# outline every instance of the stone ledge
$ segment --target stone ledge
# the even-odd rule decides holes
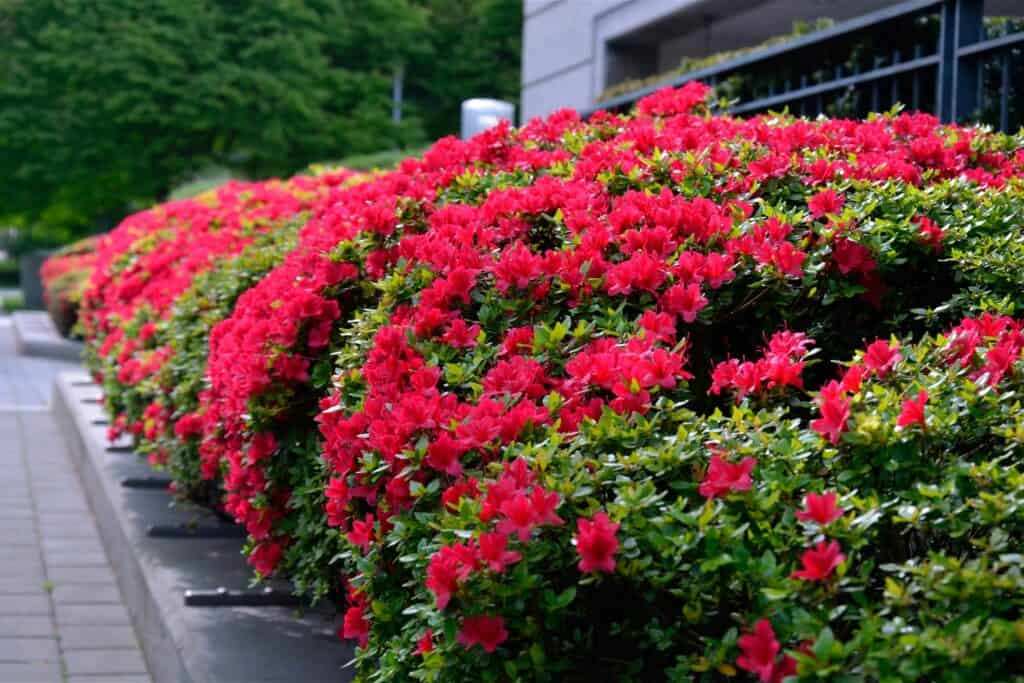
[[[251,573],[240,552],[241,539],[162,539],[146,536],[148,525],[190,523],[210,514],[198,508],[190,510],[169,507],[169,498],[163,491],[123,488],[121,479],[153,475],[146,462],[128,453],[107,452],[106,426],[93,424],[103,417],[100,406],[88,400],[98,395],[98,387],[85,385],[89,377],[83,372],[64,372],[57,378],[54,404],[57,419],[64,432],[128,610],[156,683],[294,683],[298,681],[339,682],[351,680],[352,672],[341,667],[353,657],[352,647],[338,642],[334,634],[338,621],[332,609],[306,609],[300,617],[292,607],[185,607],[184,594],[187,589],[246,589]]]
[[[12,315],[12,328],[17,352],[22,355],[79,362],[84,345],[80,342],[70,340],[60,336],[48,313],[36,311],[14,311]]]

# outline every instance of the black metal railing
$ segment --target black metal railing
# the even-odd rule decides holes
[[[601,109],[620,111],[658,89],[698,80],[719,88],[723,95],[736,103],[729,110],[740,114],[787,108],[800,115],[863,116],[872,111],[886,110],[898,103],[914,111],[933,111],[942,121],[979,121],[1008,132],[1024,125],[1024,26],[1021,22],[985,20],[983,0],[909,0],[791,41],[657,83],[602,102],[585,114]]]

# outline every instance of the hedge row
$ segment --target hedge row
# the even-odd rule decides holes
[[[60,249],[43,263],[39,273],[43,291],[44,302],[53,321],[61,335],[69,336],[77,321],[78,311],[84,292],[93,274],[96,258],[97,237],[88,237],[72,243]]]
[[[179,494],[217,506],[248,529],[247,555],[257,574],[287,576],[302,593],[345,603],[340,635],[359,642],[355,667],[364,681],[643,680],[1024,680],[1024,583],[1019,549],[1024,530],[1022,325],[1012,317],[1024,301],[1024,139],[938,123],[927,114],[884,115],[865,121],[714,117],[706,108],[707,88],[692,84],[645,98],[631,116],[559,112],[515,130],[502,125],[465,142],[446,138],[393,172],[367,177],[341,173],[260,184],[229,184],[216,193],[131,216],[103,241],[82,312],[91,369],[102,383],[115,434],[128,432],[154,463],[169,468]]]

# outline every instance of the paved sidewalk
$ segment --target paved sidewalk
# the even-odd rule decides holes
[[[48,406],[54,375],[71,364],[15,357],[9,325],[0,324],[0,683],[151,683],[146,666],[66,445]]]
[[[55,378],[59,372],[79,368],[78,363],[17,355],[12,329],[12,321],[9,316],[0,319],[0,411],[7,412],[14,410],[48,405],[53,395]]]

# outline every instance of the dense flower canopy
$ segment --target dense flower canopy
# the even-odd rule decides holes
[[[502,125],[467,141],[447,139],[391,172],[360,179],[341,173],[254,186],[229,185],[211,197],[130,217],[105,242],[84,311],[94,370],[104,383],[109,411],[155,462],[166,462],[182,495],[206,498],[246,526],[249,560],[259,575],[285,575],[303,592],[344,602],[339,634],[358,643],[357,667],[363,680],[707,680],[743,672],[763,681],[836,676],[901,680],[1004,678],[1022,662],[1021,501],[1021,323],[1010,317],[1023,303],[1024,144],[1020,138],[940,124],[928,114],[889,114],[864,121],[711,115],[706,87],[692,84],[642,100],[634,115],[556,113],[516,129]]]

